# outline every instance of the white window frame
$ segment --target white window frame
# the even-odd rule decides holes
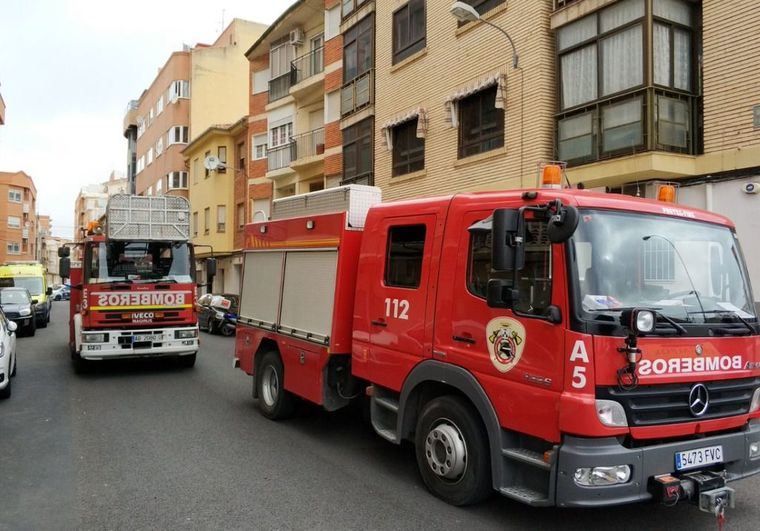
[[[153,163],[153,158],[154,152],[153,153],[153,148],[152,146],[148,149],[147,154],[147,164],[148,166]]]
[[[21,228],[21,218],[16,216],[11,216],[9,215],[7,219],[7,226],[10,228]]]
[[[271,128],[269,132],[269,144],[272,149],[286,145],[290,143],[293,136],[293,123],[292,121]]]
[[[185,126],[173,126],[168,130],[167,137],[167,145],[180,144],[187,144],[189,137],[189,127]],[[179,140],[175,140],[175,138],[179,138]]]
[[[226,211],[226,205],[217,205],[217,218],[216,229],[217,233],[222,233],[226,232],[226,218],[227,214]]]
[[[168,189],[188,189],[188,171],[174,171],[167,173]]]
[[[156,182],[156,195],[160,195],[162,194],[163,182],[163,177]]]
[[[164,96],[165,95],[161,94],[156,104],[156,111],[157,109],[156,116],[160,115],[163,111],[164,107]]]
[[[13,188],[9,188],[8,195],[8,201],[15,203],[22,203],[23,199],[23,191],[19,189]]]
[[[20,243],[16,242],[8,242],[7,245],[7,254],[12,255],[20,255],[21,253],[21,247]]]
[[[251,156],[252,160],[259,160],[267,158],[268,136],[267,132],[261,134],[253,135],[251,143],[252,147],[252,154]]]

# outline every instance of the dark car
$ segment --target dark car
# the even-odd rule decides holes
[[[234,332],[234,327],[224,325],[231,321],[234,317],[235,321],[238,312],[239,298],[237,294],[205,294],[198,299],[198,324],[200,329],[208,331],[210,333],[221,333],[225,335],[232,335]]]
[[[36,331],[36,323],[35,314],[37,301],[32,298],[27,288],[17,287],[0,288],[0,306],[7,318],[11,321],[15,322],[18,328],[18,335],[26,334],[24,335],[34,336]]]

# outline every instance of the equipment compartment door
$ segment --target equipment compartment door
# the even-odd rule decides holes
[[[427,326],[428,300],[431,289],[431,266],[433,262],[436,222],[436,215],[419,215],[382,219],[375,250],[378,266],[369,288],[370,296],[370,355],[374,364],[373,378],[375,382],[393,389],[400,389],[402,377],[422,358],[427,356],[432,337],[432,328]]]

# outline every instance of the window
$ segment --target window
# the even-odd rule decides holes
[[[7,220],[7,224],[9,228],[20,228],[21,226],[21,220],[19,217],[13,216],[8,216]]]
[[[238,230],[242,230],[244,228],[246,220],[245,211],[245,203],[241,202],[242,203],[238,203],[236,208],[237,226]]]
[[[236,152],[237,154],[237,170],[245,170],[246,162],[246,156],[245,158],[246,153],[245,142],[241,142],[237,144]]]
[[[184,144],[188,143],[189,127],[185,126],[174,126],[169,129],[167,140],[167,144],[184,143]]]
[[[156,143],[156,147],[155,151],[156,153],[156,157],[160,156],[163,152],[164,148],[164,143],[163,134],[158,140]]]
[[[551,245],[546,232],[547,224],[543,221],[526,221],[525,265],[517,274],[519,297],[514,309],[521,312],[543,316],[551,303]],[[467,278],[467,289],[474,295],[485,299],[487,295],[487,286],[489,278],[514,279],[514,271],[492,273],[491,266],[492,237],[490,231],[474,231],[470,237],[470,243]]]
[[[193,212],[193,230],[194,236],[198,236],[198,212],[196,211],[197,212]]]
[[[291,67],[291,63],[295,58],[295,48],[289,41],[289,36],[287,35],[280,40],[274,43],[270,49],[270,68],[271,80],[290,73]]]
[[[560,93],[560,114],[558,118],[557,152],[560,159],[574,163],[580,163],[647,150],[658,149],[693,154],[697,152],[696,124],[692,125],[700,99],[695,90],[696,70],[692,54],[695,47],[695,4],[682,0],[622,0],[559,29],[557,35]],[[646,71],[647,61],[652,65],[653,78],[647,82]],[[651,4],[651,14],[646,11]]]
[[[458,157],[462,158],[500,148],[504,146],[504,110],[495,107],[497,91],[497,86],[493,86],[459,101],[459,150]]]
[[[189,98],[189,81],[185,80],[174,80],[170,85],[167,91],[167,101],[172,102],[179,98]]]
[[[160,178],[156,183],[156,195],[160,195],[162,194],[163,182],[163,178]]]
[[[22,190],[19,189],[9,188],[8,197],[8,201],[16,203],[21,203],[22,201],[22,194],[23,196]]]
[[[204,210],[204,234],[208,236],[210,228],[210,207],[206,207]]]
[[[164,107],[164,95],[162,94],[159,98],[156,105],[156,115],[160,115],[163,111]]]
[[[267,142],[267,134],[261,134],[259,135],[254,135],[252,138],[252,144],[253,148],[252,153],[252,160],[258,160],[266,158]]]
[[[374,63],[373,47],[374,43],[374,16],[370,15],[349,29],[344,35],[344,60],[343,65],[344,83],[349,82],[367,72],[373,67]]]
[[[290,143],[293,133],[293,126],[292,122],[288,122],[288,123],[274,127],[270,129],[270,144],[272,148],[280,147]]]
[[[210,155],[211,155],[211,151],[206,151],[204,154],[204,164],[205,178],[208,178],[210,172],[208,168],[207,169],[206,164],[205,162]]]
[[[426,23],[425,0],[411,0],[406,4],[393,13],[393,65],[418,51],[426,47]]]
[[[227,160],[227,147],[225,146],[218,146],[218,154],[217,156],[221,163],[222,163],[226,164]]]
[[[502,4],[506,4],[506,0],[465,0],[465,4],[466,3],[474,7],[479,14],[482,15],[486,13],[496,7]]]
[[[144,170],[145,166],[145,157],[143,154],[137,161],[136,172],[139,173]]]
[[[270,198],[263,198],[261,199],[253,199],[251,202],[251,221],[264,221],[269,218],[270,208]]]
[[[147,152],[147,165],[150,165],[153,161],[153,147],[150,147]]]
[[[217,205],[217,233],[224,233],[226,228],[226,205]]]
[[[419,117],[403,123],[393,128],[392,134],[393,144],[393,176],[403,175],[424,169],[425,147],[425,138],[417,138],[417,129]]]
[[[342,184],[373,184],[373,118],[370,117],[358,123],[343,130],[343,175]]]
[[[16,255],[21,254],[21,248],[19,243],[17,242],[8,242],[7,245],[7,254],[12,254]]]
[[[397,226],[389,228],[385,275],[385,284],[388,286],[408,288],[419,288],[422,272],[422,267],[426,230],[425,225],[410,225],[408,226]]]
[[[149,115],[148,124],[151,125],[154,119],[154,109],[152,106],[149,111]]]
[[[183,189],[188,187],[188,176],[186,171],[174,171],[167,174],[168,188],[171,189]]]
[[[342,16],[345,17],[347,16],[364,4],[368,0],[342,0]]]
[[[152,186],[148,187],[146,195],[148,196],[152,196],[153,194],[153,186],[151,185]]]

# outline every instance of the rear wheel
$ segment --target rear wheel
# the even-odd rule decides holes
[[[282,361],[277,351],[269,351],[264,354],[258,366],[254,380],[259,398],[259,407],[262,414],[269,419],[276,420],[290,417],[294,413],[297,402],[296,397],[284,389],[284,369]]]
[[[223,323],[220,327],[220,331],[223,336],[229,337],[235,335],[235,328],[232,326],[227,326],[227,325]]]
[[[473,406],[458,396],[445,396],[434,399],[425,405],[418,419],[415,438],[415,451],[420,473],[425,484],[434,495],[453,505],[460,506],[476,503],[488,497],[492,492],[489,450],[485,429],[476,410]]]

